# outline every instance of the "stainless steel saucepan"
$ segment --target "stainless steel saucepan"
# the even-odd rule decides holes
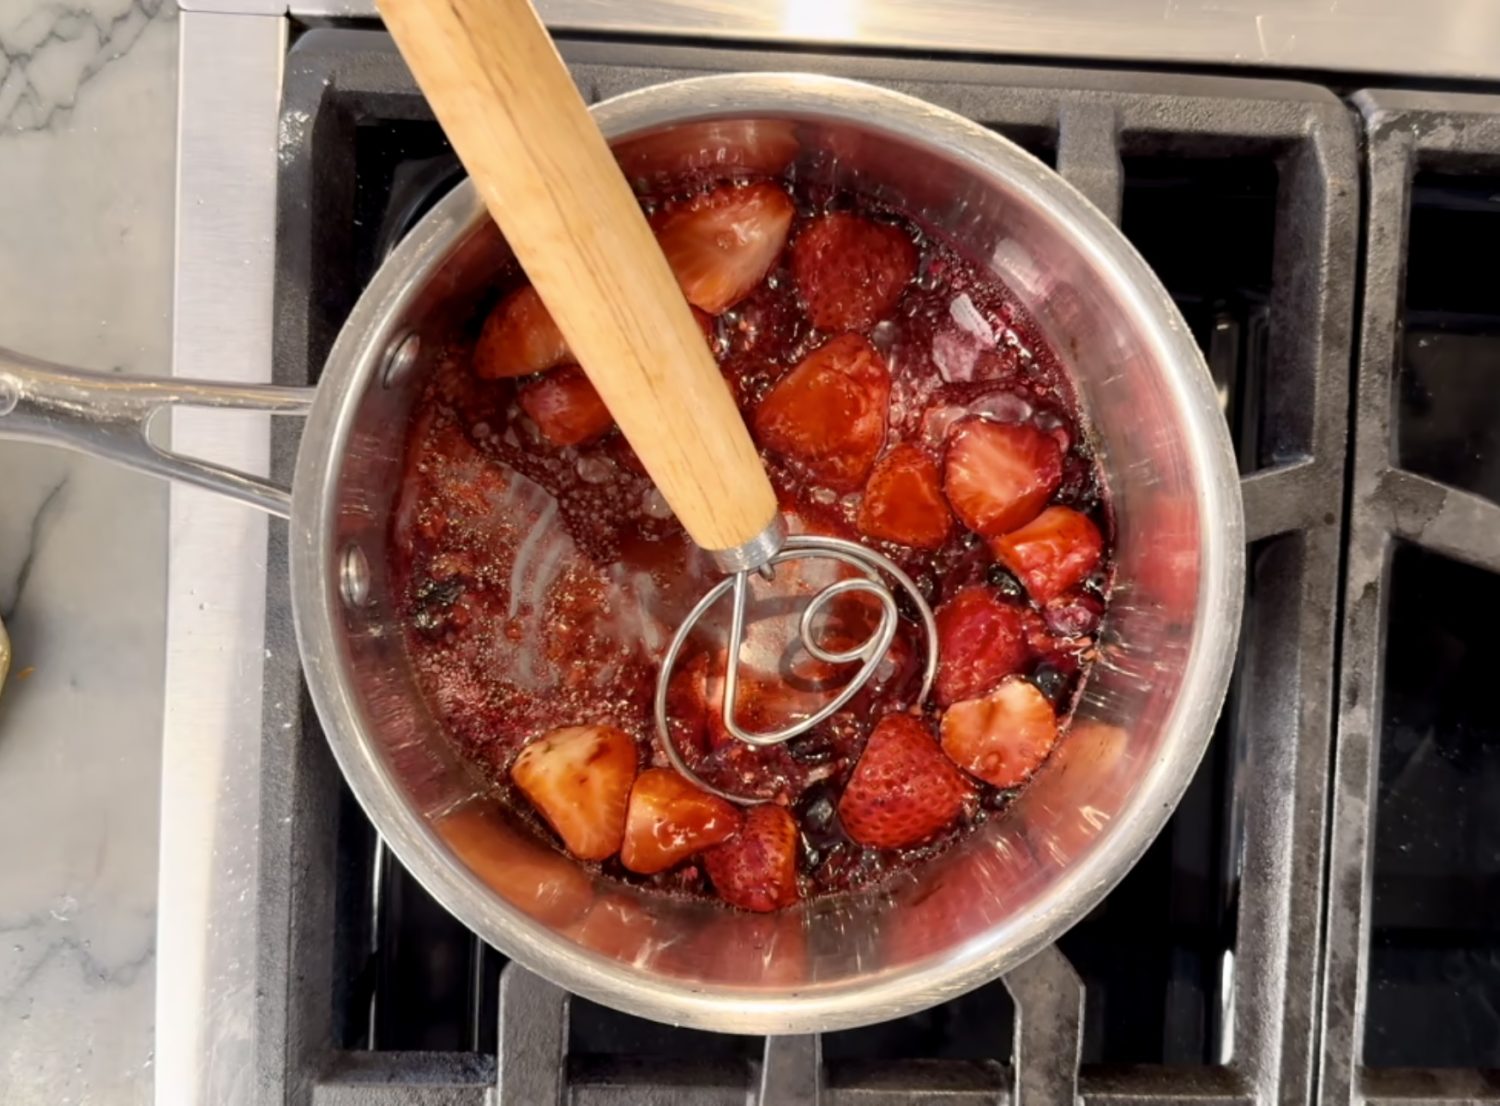
[[[1193,774],[1213,729],[1231,671],[1244,591],[1243,528],[1236,465],[1208,373],[1183,321],[1148,266],[1099,212],[1041,162],[975,123],[911,98],[850,81],[800,74],[713,76],[653,87],[600,104],[594,114],[634,178],[672,171],[685,159],[732,167],[767,122],[796,141],[796,171],[879,196],[947,235],[1013,289],[1068,364],[1093,431],[1115,504],[1118,584],[1077,719],[1037,778],[1010,808],[937,860],[881,888],[752,917],[711,903],[654,897],[593,877],[511,819],[434,723],[413,681],[385,557],[409,411],[439,341],[484,300],[509,253],[471,187],[462,183],[427,215],[382,266],[344,325],[316,391],[81,374],[0,351],[0,434],[60,444],[218,491],[289,518],[292,596],[306,679],[331,746],[360,803],[403,863],[440,902],[499,950],[572,991],[635,1014],[712,1030],[763,1033],[826,1031],[896,1017],[992,980],[1057,937],[1104,896],[1157,835]],[[153,412],[178,403],[307,414],[293,489],[158,450],[143,433]]]

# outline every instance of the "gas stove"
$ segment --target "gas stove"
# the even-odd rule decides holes
[[[1450,92],[1360,91],[1357,78],[1290,80],[1225,74],[1231,63],[1495,79],[1500,62],[1459,34],[1437,56],[1418,49],[1466,19],[1477,41],[1493,15],[1458,2],[1429,4],[1408,26],[1396,5],[1369,3],[1355,24],[1302,12],[1236,14],[1237,5],[1149,4],[1162,35],[1140,37],[1141,4],[1062,3],[1027,21],[1013,4],[786,3],[755,11],[704,3],[601,4],[575,0],[542,7],[588,100],[704,72],[806,69],[884,84],[970,116],[1045,159],[1121,226],[1168,286],[1206,354],[1239,453],[1250,543],[1246,615],[1236,675],[1210,751],[1175,816],[1147,855],[1096,911],[1052,948],[998,982],[900,1021],[816,1036],[751,1038],[663,1027],[570,996],[489,949],[432,901],[386,850],[339,778],[301,684],[286,584],[284,526],[174,488],[157,1047],[159,1101],[198,1103],[852,1103],[1441,1101],[1500,1096],[1500,950],[1496,937],[1500,820],[1485,804],[1500,768],[1496,714],[1484,697],[1500,600],[1500,394],[1490,376],[1500,337],[1494,246],[1500,245],[1500,99]],[[176,359],[182,373],[312,384],[345,316],[384,255],[461,172],[389,38],[362,4],[229,13],[217,1],[183,16]],[[173,446],[290,479],[297,427],[176,414]],[[1044,67],[996,60],[1017,53],[1062,56]]]

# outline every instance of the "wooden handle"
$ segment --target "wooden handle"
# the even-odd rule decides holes
[[[754,540],[777,516],[776,498],[743,420],[638,203],[537,15],[526,0],[378,0],[385,22],[482,197],[572,350],[661,492],[694,540],[708,550],[730,549]]]

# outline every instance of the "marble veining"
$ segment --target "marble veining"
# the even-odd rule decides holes
[[[50,126],[59,113],[71,108],[82,88],[106,65],[125,56],[153,18],[172,6],[162,0],[102,0],[64,5],[26,0],[0,0],[0,131],[41,129]]]
[[[0,440],[0,612],[12,637],[14,665],[0,701],[0,1104],[148,1104],[153,1094],[153,1019],[167,497],[159,483],[73,454]],[[133,374],[169,371],[177,13],[169,0],[0,0],[0,346],[84,368]]]

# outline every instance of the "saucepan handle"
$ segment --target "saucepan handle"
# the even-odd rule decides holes
[[[138,378],[66,368],[0,349],[0,436],[60,446],[119,463],[127,467],[216,492],[281,517],[290,516],[291,490],[268,480],[207,461],[174,453],[152,443],[146,430],[155,413],[172,406],[237,409],[303,416],[310,410],[315,390],[264,384],[234,384],[171,378]]]

